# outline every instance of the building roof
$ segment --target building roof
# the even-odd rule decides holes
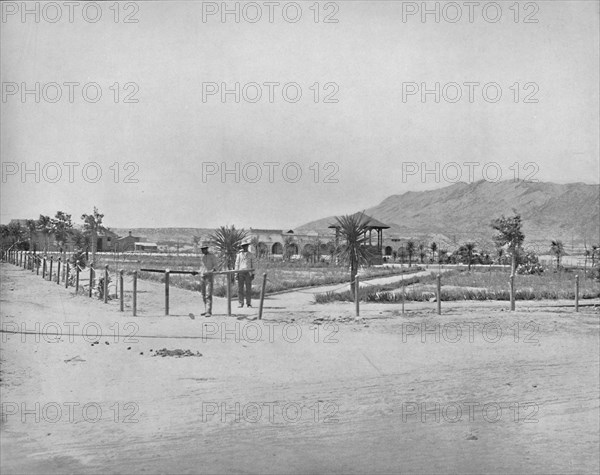
[[[368,220],[369,224],[367,229],[389,229],[390,227],[380,221],[365,214],[361,212],[358,212],[351,215],[357,217],[362,217],[361,224]],[[332,224],[327,227],[335,229],[340,226],[336,224]]]
[[[273,229],[256,229],[250,228],[250,233],[255,233],[274,234],[280,234],[284,232],[280,229],[279,230]]]
[[[130,233],[129,235],[123,236],[117,238],[117,241],[119,241],[127,239],[136,239],[140,240],[142,238],[140,237],[131,235]]]
[[[115,232],[111,231],[108,229],[97,230],[97,236],[100,237],[104,236],[113,237],[118,237],[118,236]]]

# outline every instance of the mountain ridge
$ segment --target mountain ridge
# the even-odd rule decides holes
[[[450,242],[468,238],[490,240],[493,232],[490,226],[491,220],[502,215],[513,214],[513,210],[522,215],[525,238],[531,242],[544,242],[554,239],[592,243],[600,242],[600,185],[581,183],[558,184],[550,182],[532,182],[508,180],[496,183],[481,180],[473,183],[460,182],[438,189],[390,195],[377,205],[364,209],[364,213],[389,225],[391,229],[384,232],[408,238],[423,236],[442,235]],[[324,231],[335,219],[334,215],[301,225],[297,229],[301,231]]]

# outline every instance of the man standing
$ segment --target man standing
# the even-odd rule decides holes
[[[202,266],[200,270],[201,282],[201,290],[205,307],[205,312],[201,314],[207,318],[212,316],[213,283],[214,283],[213,273],[218,269],[218,261],[215,255],[209,252],[209,246],[208,242],[203,242],[201,246],[202,258],[201,257]]]
[[[249,270],[253,272],[241,272],[237,274],[238,284],[238,290],[239,308],[243,308],[244,296],[245,296],[247,307],[251,307],[251,301],[252,281],[254,277],[254,255],[248,251],[248,247],[251,241],[247,238],[242,243],[242,250],[236,255],[235,270]]]

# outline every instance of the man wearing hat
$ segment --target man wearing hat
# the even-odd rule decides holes
[[[201,314],[207,318],[212,316],[213,278],[213,274],[219,267],[218,261],[215,255],[209,252],[209,243],[205,241],[202,243],[200,248],[202,253],[201,261],[202,263],[202,268],[200,269],[201,281],[201,290],[205,307],[205,312]]]
[[[248,249],[251,241],[250,238],[246,238],[241,242],[242,250],[236,255],[235,270],[250,270],[253,272],[241,272],[237,274],[238,284],[238,290],[239,308],[243,308],[244,298],[244,294],[247,307],[251,307],[251,299],[252,281],[254,278],[254,263],[255,257]]]

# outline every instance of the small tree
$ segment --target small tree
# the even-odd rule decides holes
[[[471,242],[467,242],[459,248],[458,252],[467,263],[469,272],[471,270],[471,266],[473,262],[473,258],[475,250],[475,243]]]
[[[493,239],[498,247],[502,247],[506,246],[511,256],[511,275],[515,275],[516,265],[517,253],[523,242],[524,242],[525,236],[522,231],[522,222],[519,214],[516,214],[511,217],[506,217],[502,216],[492,221],[491,226],[497,231]]]
[[[409,267],[411,267],[412,263],[412,256],[414,255],[415,249],[415,242],[411,240],[408,240],[406,244],[406,251],[408,256],[409,262]]]
[[[28,219],[27,221],[26,219],[26,226],[28,236],[29,246],[29,250],[35,250],[34,247],[34,241],[33,243],[35,233],[37,230],[37,225],[35,220]]]
[[[398,256],[400,260],[401,264],[402,264],[405,262],[407,253],[406,254],[406,250],[404,246],[401,246],[398,250]]]
[[[294,237],[292,236],[286,236],[284,240],[284,257],[286,260],[290,260],[293,255],[297,254],[298,250],[298,248]]]
[[[312,245],[308,244],[303,247],[302,252],[302,256],[305,260],[308,264],[315,255],[315,250],[314,250]]]
[[[260,245],[259,237],[254,235],[251,239],[251,245],[256,255],[256,258],[259,259],[262,257],[262,249]]]
[[[426,257],[426,253],[425,250],[426,246],[424,243],[420,242],[418,245],[420,262],[422,265],[424,262],[424,258]]]
[[[550,248],[550,252],[555,255],[555,256],[557,260],[557,271],[560,267],[560,263],[561,259],[564,254],[564,245],[562,241],[560,240],[552,240],[551,243]]]
[[[53,230],[52,225],[52,220],[49,216],[41,215],[41,213],[36,223],[37,225],[37,229],[41,232],[44,237],[45,245],[45,252],[49,251],[49,237]]]
[[[27,247],[26,242],[27,230],[17,221],[15,222],[11,222],[7,225],[5,233],[10,243],[10,247],[14,247],[15,249],[26,250]]]
[[[95,264],[95,259],[97,248],[97,240],[98,232],[106,230],[102,225],[102,222],[104,215],[100,213],[95,206],[92,214],[84,214],[80,217],[84,222],[84,233],[90,237],[91,241],[92,259],[92,263]]]
[[[71,215],[65,213],[61,211],[57,211],[56,215],[52,220],[52,231],[59,246],[59,250],[62,254],[65,250],[65,246],[70,236],[73,226],[71,220]]]
[[[440,249],[438,253],[438,262],[441,264],[446,262],[449,251],[445,249]]]

